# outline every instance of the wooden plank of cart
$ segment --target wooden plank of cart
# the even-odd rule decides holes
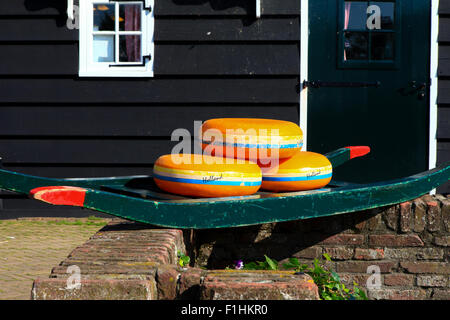
[[[361,184],[333,181],[325,188],[308,191],[283,193],[259,192],[250,196],[218,198],[188,198],[166,193],[158,189],[150,176],[139,176],[92,178],[76,178],[58,179],[33,176],[0,169],[0,189],[3,189],[29,195],[34,199],[57,205],[78,206],[139,222],[166,227],[200,229],[234,227],[313,218],[359,211],[403,202],[415,199],[431,191],[450,179],[450,161],[434,169],[397,180],[366,184]],[[367,147],[347,147],[325,154],[335,168],[356,157],[362,156],[366,153]]]

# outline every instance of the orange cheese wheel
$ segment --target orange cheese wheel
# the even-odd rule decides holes
[[[261,188],[267,190],[278,192],[283,191],[302,191],[322,188],[330,182],[332,177],[332,166],[328,158],[320,154],[311,152],[299,151],[292,157],[288,159],[281,159],[278,166],[261,166],[263,175],[263,179]]]
[[[303,145],[303,133],[299,126],[292,122],[278,120],[264,119],[240,118],[222,118],[208,120],[202,125],[200,135],[203,149],[205,154],[209,155],[250,160],[264,160],[288,158],[292,156],[298,151],[300,151]]]
[[[243,160],[239,162],[227,163],[225,158],[188,154],[182,155],[165,155],[160,157],[156,162],[153,169],[153,177],[155,182],[159,188],[165,191],[176,194],[197,197],[216,197],[239,196],[250,195],[258,191],[261,185],[262,175],[261,170],[256,163]]]

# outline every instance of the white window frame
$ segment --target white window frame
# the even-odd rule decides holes
[[[154,0],[137,1],[103,0],[80,0],[79,21],[79,77],[153,77],[154,45]],[[128,3],[130,4],[139,3],[153,9],[150,11],[142,9],[142,17],[141,30],[142,34],[141,53],[144,65],[136,67],[136,63],[126,62],[122,63],[94,62],[93,55],[93,37],[94,33],[93,26],[93,4],[111,4],[113,3]],[[116,4],[116,15],[119,6]],[[143,57],[150,56],[150,59]],[[116,21],[116,29],[117,27],[118,21]]]

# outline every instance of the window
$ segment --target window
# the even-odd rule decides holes
[[[379,68],[384,66],[390,68],[395,67],[400,45],[399,38],[400,34],[399,29],[400,27],[398,10],[395,1],[341,1],[340,9],[339,38],[339,66],[345,68],[374,67]]]
[[[87,0],[82,0],[80,4],[80,66],[79,75],[91,77],[153,77],[153,54],[154,50],[153,37],[154,25],[153,0],[127,1]]]

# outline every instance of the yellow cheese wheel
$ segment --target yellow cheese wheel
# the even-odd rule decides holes
[[[268,119],[238,118],[207,119],[202,126],[200,135],[203,149],[205,154],[209,155],[257,161],[264,160],[289,158],[302,149],[303,143],[303,133],[299,126],[292,122]]]
[[[226,163],[226,159],[219,157],[206,156],[190,154],[182,155],[163,155],[156,161],[153,171],[153,177],[155,182],[159,188],[165,191],[176,194],[197,197],[216,197],[239,196],[250,195],[258,191],[261,185],[262,175],[261,170],[257,164],[252,162],[242,160],[241,162]]]
[[[278,166],[266,166],[260,165],[263,173],[263,179],[261,188],[267,190],[276,192],[285,191],[302,191],[322,188],[330,182],[332,177],[332,166],[328,158],[320,154],[311,152],[299,151],[295,155],[288,159],[281,159]]]

